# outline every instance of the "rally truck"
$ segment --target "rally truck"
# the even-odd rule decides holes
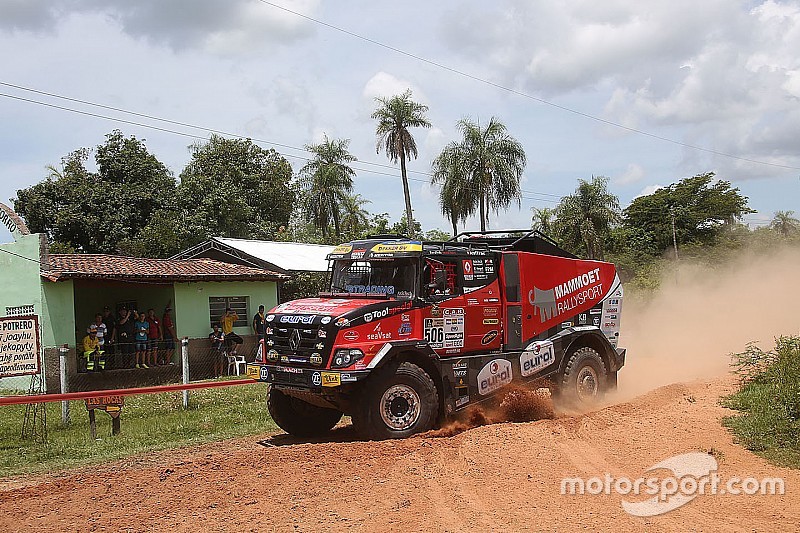
[[[338,246],[327,257],[330,263],[330,284],[320,296],[282,303],[267,313],[265,332],[255,362],[247,365],[248,376],[270,384],[267,406],[275,422],[288,433],[300,437],[320,436],[335,426],[344,413],[350,416],[357,433],[364,439],[400,438],[431,429],[475,403],[490,400],[512,382],[547,383],[554,395],[569,402],[590,403],[617,384],[617,372],[625,362],[625,350],[617,346],[623,290],[613,263],[579,259],[536,231],[515,232],[465,232],[446,242],[425,242],[392,235],[373,236]]]

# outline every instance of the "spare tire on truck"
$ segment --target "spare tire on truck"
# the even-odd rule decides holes
[[[337,410],[314,405],[295,397],[291,396],[276,388],[270,387],[267,401],[268,411],[277,425],[291,435],[299,437],[315,437],[323,435],[334,427],[344,414]]]
[[[416,364],[407,362],[391,362],[374,372],[367,382],[360,398],[356,403],[352,417],[353,424],[360,437],[369,440],[381,440],[393,438],[402,438],[432,429],[436,423],[439,412],[439,399],[436,387],[430,376]]]
[[[604,361],[598,352],[590,347],[581,347],[571,352],[569,356],[563,373],[558,381],[557,388],[558,392],[557,397],[558,401],[570,407],[580,408],[589,407],[597,403],[609,389],[610,379]]]

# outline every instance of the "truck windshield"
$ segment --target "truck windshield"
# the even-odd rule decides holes
[[[394,259],[390,260],[361,261],[345,260],[338,260],[334,262],[331,286],[331,293],[342,293],[361,294],[401,299],[410,299],[414,297],[417,280],[417,261],[412,259]]]

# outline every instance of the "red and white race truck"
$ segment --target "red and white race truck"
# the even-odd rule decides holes
[[[540,233],[529,232],[520,237],[500,236],[500,232],[464,233],[448,242],[422,242],[397,236],[377,236],[338,246],[327,258],[332,262],[329,293],[280,304],[269,312],[265,337],[255,363],[246,365],[248,376],[271,384],[267,405],[276,424],[292,435],[307,437],[325,433],[347,413],[361,437],[375,439],[403,437],[430,429],[469,405],[488,399],[510,383],[546,379],[554,393],[573,402],[589,402],[616,385],[617,372],[624,364],[625,350],[617,347],[623,290],[613,263],[577,259]]]

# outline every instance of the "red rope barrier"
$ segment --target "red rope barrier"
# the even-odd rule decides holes
[[[239,379],[234,380],[203,382],[145,387],[121,389],[113,389],[57,394],[48,394],[32,396],[0,396],[0,406],[41,403],[71,400],[78,400],[103,396],[121,396],[158,393],[197,389],[231,386],[258,383],[252,379]]]

